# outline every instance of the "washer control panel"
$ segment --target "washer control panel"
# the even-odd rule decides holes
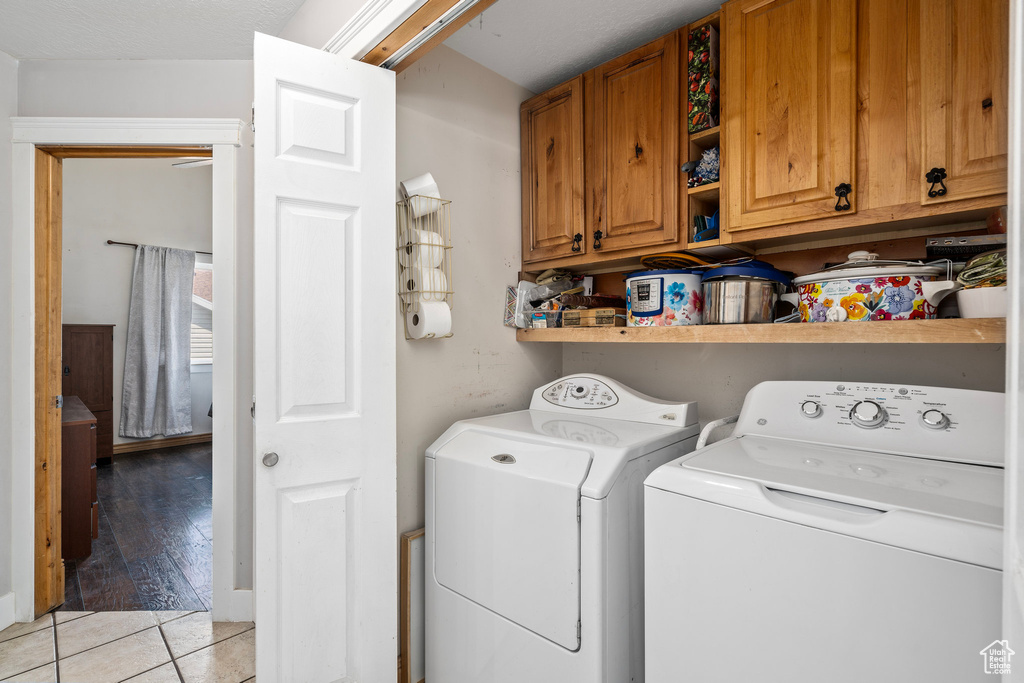
[[[840,446],[910,454],[939,459],[998,465],[1003,463],[1004,394],[996,392],[878,383],[834,382],[763,382],[749,392],[734,433],[738,436],[746,433],[809,441]]]
[[[564,407],[587,410],[607,408],[618,403],[619,399],[615,392],[608,384],[594,377],[575,377],[564,379],[553,384],[546,388],[543,393],[544,399],[552,404]]]

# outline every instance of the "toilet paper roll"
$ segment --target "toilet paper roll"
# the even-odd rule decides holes
[[[401,272],[399,284],[399,289],[403,301],[408,304],[416,301],[431,302],[444,302],[448,288],[448,283],[444,273],[436,268],[404,268]]]
[[[400,266],[407,267],[436,268],[441,265],[444,255],[443,239],[440,234],[430,231],[417,229],[405,233],[401,241],[404,245],[398,252]]]
[[[438,201],[441,196],[437,185],[430,173],[425,174],[409,179],[400,183],[403,196],[407,199],[412,199],[411,206],[415,218],[437,211],[442,204]]]
[[[443,337],[451,332],[451,311],[448,305],[443,302],[429,301],[421,303],[406,313],[406,320],[408,335],[414,339],[421,339],[430,335],[437,337]]]

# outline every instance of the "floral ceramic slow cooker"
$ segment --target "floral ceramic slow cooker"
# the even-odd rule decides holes
[[[956,282],[948,279],[947,264],[930,264],[900,261],[880,261],[877,254],[859,251],[850,254],[848,262],[820,272],[799,277],[792,281],[797,292],[783,295],[782,299],[798,307],[801,322],[828,322],[882,320],[935,319],[936,307],[942,298],[960,288]]]

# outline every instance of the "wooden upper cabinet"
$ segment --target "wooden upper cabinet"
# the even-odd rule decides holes
[[[677,213],[679,164],[679,130],[685,122],[680,113],[680,66],[678,33],[674,32],[617,58],[587,73],[586,89],[588,233],[586,237],[593,256],[605,252],[676,242],[679,234]]]
[[[945,169],[945,193],[930,197],[931,183],[922,179],[921,204],[928,204],[1003,193],[1007,190],[1008,101],[1008,73],[1009,51],[1008,36],[1009,0],[920,0],[915,6],[919,16],[922,124],[921,164],[924,174],[934,168]]]
[[[584,217],[583,76],[577,77],[521,104],[522,206],[523,263],[529,263],[586,253]]]
[[[730,232],[853,213],[857,209],[856,156],[856,44],[857,17],[854,0],[734,0],[725,5],[724,79],[729,95],[722,98],[724,107],[723,178],[730,187],[727,227]],[[850,209],[837,211],[836,189],[841,184],[851,184]]]

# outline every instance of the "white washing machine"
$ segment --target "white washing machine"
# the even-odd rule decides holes
[[[643,681],[643,481],[655,468],[692,450],[698,433],[697,403],[669,403],[639,394],[608,378],[595,375],[571,375],[536,390],[529,410],[457,422],[427,449],[425,471],[426,507],[426,680],[435,683],[617,683]]]
[[[1004,394],[902,385],[814,382],[766,382],[749,391],[733,435],[660,468],[646,480],[646,654],[648,683],[678,682],[881,683],[986,681],[984,649],[1001,638],[1000,609],[1002,534]]]

